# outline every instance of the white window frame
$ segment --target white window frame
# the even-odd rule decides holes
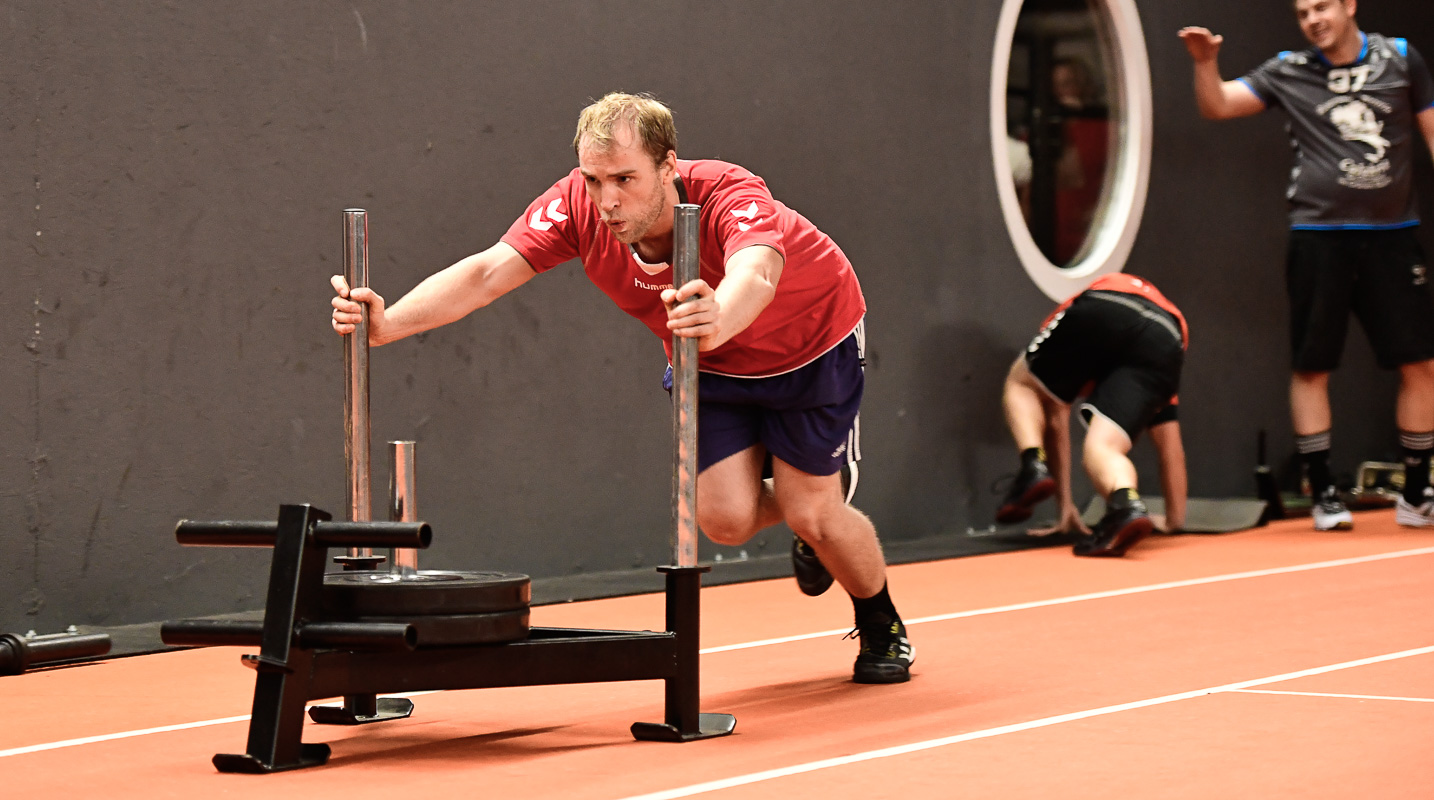
[[[1007,140],[1007,81],[1012,43],[1023,0],[1005,0],[997,27],[991,73],[991,141],[997,188],[1004,220],[1020,261],[1035,284],[1051,299],[1060,302],[1083,290],[1100,275],[1123,270],[1138,232],[1147,196],[1152,153],[1153,107],[1150,70],[1143,31],[1134,0],[1092,0],[1096,13],[1104,13],[1116,74],[1110,82],[1118,111],[1116,163],[1108,179],[1112,182],[1103,194],[1103,207],[1097,210],[1092,235],[1078,261],[1065,268],[1054,264],[1043,254],[1032,237],[1022,213],[1010,167]]]

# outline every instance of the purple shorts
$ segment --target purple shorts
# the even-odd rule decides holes
[[[762,444],[771,455],[808,474],[823,476],[837,473],[844,464],[859,461],[859,409],[864,387],[863,360],[863,323],[847,338],[814,361],[794,371],[766,378],[743,378],[700,372],[698,380],[698,452],[699,472],[754,445]],[[671,390],[670,366],[663,385]]]

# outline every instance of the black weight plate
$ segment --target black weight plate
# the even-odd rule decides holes
[[[385,571],[353,571],[327,574],[323,588],[323,603],[327,614],[336,619],[356,619],[374,617],[412,617],[494,613],[528,608],[531,592],[529,575],[484,571],[446,571],[422,570],[413,576],[399,581]]]
[[[529,630],[529,609],[524,609],[475,614],[449,615],[430,615],[414,617],[363,617],[362,622],[389,622],[406,623],[413,626],[417,635],[417,647],[424,648],[509,642],[527,638]]]

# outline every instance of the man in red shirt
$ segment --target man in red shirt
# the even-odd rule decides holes
[[[1074,544],[1075,555],[1119,557],[1158,526],[1174,531],[1183,525],[1187,489],[1183,448],[1177,419],[1178,388],[1189,331],[1182,313],[1151,284],[1134,276],[1119,273],[1103,276],[1052,312],[1024,354],[1015,361],[1004,385],[1003,404],[1009,427],[1021,453],[1022,467],[997,513],[997,522],[1012,524],[1029,519],[1034,505],[1058,493],[1061,517],[1053,531],[1085,534]],[[1093,485],[1106,500],[1107,512],[1091,531],[1086,531],[1071,497],[1069,424],[1070,408],[1081,395],[1080,414],[1087,427],[1082,459]],[[1165,519],[1151,518],[1137,491],[1137,472],[1127,454],[1140,432],[1148,428],[1158,451],[1166,506]]]
[[[613,93],[582,111],[573,143],[579,166],[536,199],[497,244],[425,279],[389,309],[371,288],[350,289],[335,275],[332,325],[341,334],[351,332],[368,303],[370,344],[377,346],[457,320],[559,264],[579,257],[590,280],[626,312],[643,322],[669,348],[672,334],[699,340],[698,523],[706,535],[718,544],[738,546],[766,527],[785,521],[799,537],[793,553],[799,584],[807,594],[821,594],[835,578],[852,597],[861,644],[853,674],[858,683],[906,682],[914,654],[887,590],[884,558],[871,520],[847,503],[840,473],[859,459],[857,418],[863,386],[862,362],[864,301],[851,264],[832,240],[797,213],[774,199],[761,179],[739,166],[718,161],[679,161],[671,110],[651,97]],[[700,205],[700,278],[682,286],[672,286],[673,208],[681,201]],[[769,463],[773,479],[762,479]]]

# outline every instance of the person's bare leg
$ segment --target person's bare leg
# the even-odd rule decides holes
[[[1332,415],[1328,392],[1330,372],[1307,372],[1295,371],[1292,376],[1290,390],[1291,415],[1296,439],[1296,448],[1311,490],[1313,504],[1311,516],[1315,530],[1350,530],[1354,519],[1339,497],[1334,485],[1329,465],[1331,442]]]
[[[1128,456],[1131,446],[1131,440],[1124,430],[1106,417],[1095,413],[1090,423],[1083,446],[1084,465],[1093,485],[1102,497],[1107,497],[1117,489],[1138,489],[1138,478],[1135,466]]]
[[[778,459],[774,459],[774,478],[776,501],[793,531],[811,546],[836,581],[855,598],[868,598],[880,593],[886,582],[885,563],[874,526],[866,515],[845,503],[841,491],[839,475],[817,476],[806,473]]]
[[[1006,379],[1003,392],[1003,407],[1008,427],[1019,451],[1043,446],[1046,422],[1046,415],[1041,391],[1023,358],[1018,358],[1011,366]]]
[[[1296,436],[1309,436],[1325,432],[1330,430],[1332,417],[1328,393],[1329,372],[1297,372],[1292,374],[1289,394],[1293,426]]]
[[[711,466],[699,474],[697,486],[697,513],[699,527],[708,538],[721,545],[734,546],[743,544],[762,529],[782,521],[782,515],[771,486],[760,479],[766,451],[761,445],[754,445]]]
[[[1092,484],[1105,499],[1107,511],[1090,535],[1077,542],[1073,548],[1074,554],[1080,556],[1119,557],[1153,530],[1153,525],[1137,492],[1138,475],[1128,455],[1132,442],[1128,433],[1107,417],[1093,413],[1088,429],[1083,449],[1083,460]]]
[[[1401,366],[1400,371],[1401,382],[1396,407],[1403,463],[1405,467],[1406,481],[1400,504],[1396,511],[1396,519],[1401,525],[1417,527],[1434,527],[1434,507],[1430,506],[1431,498],[1428,492],[1431,459],[1434,459],[1434,359]]]
[[[1400,366],[1400,383],[1396,404],[1397,424],[1400,430],[1415,433],[1422,433],[1434,430],[1434,359]]]

